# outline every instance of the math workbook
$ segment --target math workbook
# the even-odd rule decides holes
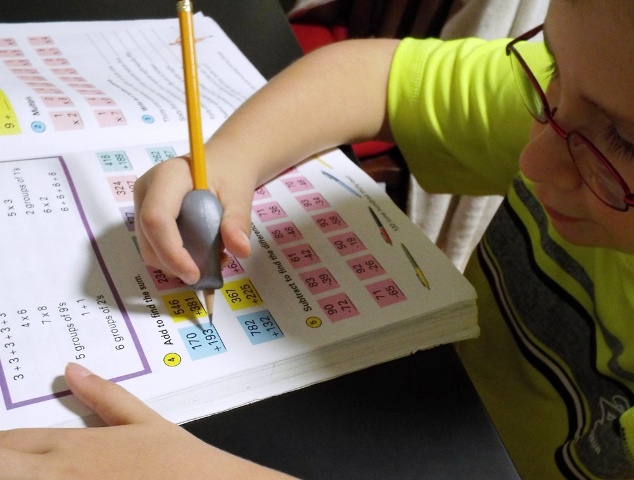
[[[316,155],[255,190],[252,207],[252,255],[247,259],[232,258],[222,272],[224,284],[216,293],[212,312],[207,312],[201,294],[141,260],[136,236],[133,197],[135,180],[155,164],[188,151],[180,59],[174,52],[179,40],[177,20],[150,21],[59,24],[3,26],[0,42],[0,239],[0,428],[92,425],[100,422],[69,393],[62,376],[66,364],[73,360],[127,388],[167,418],[180,423],[293,390],[433,346],[477,335],[475,291],[451,263],[391,201],[381,188],[338,150]],[[211,19],[196,16],[207,135],[264,81]],[[86,64],[99,56],[99,69]]]

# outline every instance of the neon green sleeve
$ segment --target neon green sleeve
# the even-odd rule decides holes
[[[621,430],[621,435],[624,441],[626,451],[629,456],[629,460],[632,465],[634,465],[634,408],[628,408],[619,418],[619,423]]]
[[[517,171],[519,154],[527,142],[531,118],[518,91],[505,50],[508,39],[489,41],[474,38],[461,40],[415,39],[403,39],[396,50],[391,69],[388,90],[388,115],[393,134],[408,163],[410,170],[428,192],[449,192],[467,194],[504,194]],[[532,44],[528,49],[538,57],[547,59],[548,55],[542,44]]]

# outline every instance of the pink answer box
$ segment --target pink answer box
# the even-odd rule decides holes
[[[312,216],[312,218],[323,233],[329,233],[333,231],[340,230],[348,227],[347,223],[343,219],[339,214],[339,213],[333,210],[334,211],[330,211],[318,214]]]
[[[17,48],[12,48],[10,49],[4,49],[0,50],[0,58],[12,58],[23,57],[25,56],[23,51]]]
[[[63,55],[60,49],[56,47],[39,47],[41,48],[36,48],[35,51],[38,55],[44,57],[59,56]]]
[[[281,179],[282,182],[291,193],[309,190],[314,188],[312,184],[306,177],[302,176],[296,177],[285,177]]]
[[[172,289],[181,288],[185,286],[184,282],[178,278],[167,274],[161,270],[150,267],[147,267],[147,270],[150,275],[155,286],[159,291],[167,290]]]
[[[40,95],[57,95],[65,93],[60,89],[56,87],[36,86],[37,87],[32,87],[34,91]]]
[[[93,88],[79,88],[75,90],[80,94],[84,96],[105,96],[105,93],[99,89]]]
[[[108,177],[107,180],[110,186],[112,194],[117,202],[133,201],[134,185],[137,177],[133,175],[129,175],[127,176],[120,176]]]
[[[11,68],[12,72],[16,75],[38,75],[39,71],[35,68],[27,68],[20,67],[16,68]]]
[[[79,112],[73,111],[69,111],[67,112],[59,112],[51,113],[51,118],[55,129],[61,131],[72,130],[76,130],[83,129],[84,125],[81,117]]]
[[[407,298],[404,294],[391,278],[365,286],[367,290],[381,308],[407,300]]]
[[[287,217],[286,213],[278,202],[274,201],[253,206],[253,211],[260,220],[260,221],[265,222],[273,220]]]
[[[315,264],[320,263],[320,258],[309,244],[304,244],[288,248],[281,250],[291,264],[293,268],[298,269]]]
[[[307,272],[301,273],[300,277],[312,295],[314,295],[338,288],[340,287],[338,283],[330,271],[326,267],[322,267]]]
[[[368,254],[345,261],[355,274],[359,280],[365,280],[386,274],[386,272],[375,257],[371,254]]]
[[[226,278],[238,275],[244,274],[245,272],[242,266],[239,262],[234,256],[230,255],[229,257],[230,259],[228,264],[222,269],[221,273],[224,279]]]
[[[340,255],[344,256],[366,250],[366,247],[354,232],[347,232],[327,238]]]
[[[100,107],[101,106],[107,106],[116,105],[115,101],[112,99],[108,97],[86,97],[84,98],[89,105],[94,106]]]
[[[49,36],[35,36],[27,38],[30,44],[30,45],[35,46],[47,45],[51,45],[54,43],[53,39]]]
[[[341,293],[318,300],[318,303],[324,312],[328,317],[330,321],[334,322],[344,320],[358,315],[359,311],[349,298],[345,293]]]
[[[43,59],[43,61],[48,67],[57,67],[66,66],[70,64],[70,63],[66,58],[62,57],[47,57]]]
[[[71,98],[63,96],[42,96],[41,98],[43,102],[46,107],[65,107],[74,106],[73,102],[72,102]]]
[[[300,231],[294,223],[289,221],[290,222],[284,222],[273,225],[267,226],[267,229],[277,245],[284,244],[294,241],[300,240],[304,238]]]
[[[305,211],[312,211],[319,210],[330,207],[330,205],[323,195],[319,193],[310,193],[312,194],[301,195],[296,197],[297,201],[301,204]]]
[[[9,67],[9,68],[16,67],[28,67],[32,66],[32,65],[28,59],[8,59],[4,60],[5,65]]]
[[[66,83],[74,83],[78,82],[81,83],[85,83],[87,82],[85,78],[81,76],[75,75],[71,76],[59,76],[60,80]]]
[[[59,76],[64,75],[76,75],[78,74],[77,70],[71,67],[61,67],[57,68],[51,68],[51,71],[55,74]]]
[[[19,79],[25,82],[38,82],[42,83],[47,81],[47,80],[44,76],[38,75],[18,75]]]
[[[264,186],[260,186],[255,190],[253,200],[256,201],[265,199],[271,197],[271,195],[267,188]]]
[[[97,110],[94,112],[101,127],[106,127],[123,126],[127,124],[126,120],[121,110]]]
[[[92,84],[85,82],[66,82],[69,87],[79,91],[83,91],[92,89],[96,89],[96,87]]]

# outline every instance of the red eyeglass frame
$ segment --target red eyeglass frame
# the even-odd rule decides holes
[[[507,44],[505,51],[507,56],[511,57],[511,54],[518,61],[540,99],[544,118],[537,117],[527,105],[528,110],[537,121],[543,124],[548,123],[562,139],[566,140],[569,152],[574,165],[579,171],[584,182],[596,197],[607,206],[616,210],[626,212],[630,206],[634,206],[634,195],[625,181],[616,169],[600,150],[586,137],[579,132],[575,131],[566,132],[554,119],[554,115],[557,109],[551,109],[545,93],[526,61],[515,47],[518,42],[529,40],[543,30],[544,25],[542,24],[517,37]],[[623,191],[624,195],[622,201],[624,205],[620,208],[610,203],[599,196],[592,187],[582,173],[572,152],[570,144],[570,140],[573,136],[577,137],[591,152],[596,158],[608,171]]]

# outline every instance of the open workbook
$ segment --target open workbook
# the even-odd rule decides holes
[[[62,376],[65,365],[72,360],[124,386],[170,420],[181,423],[289,391],[440,344],[473,337],[478,333],[474,290],[452,264],[390,200],[382,189],[338,150],[311,158],[255,191],[252,210],[252,257],[233,260],[223,271],[224,285],[216,294],[212,322],[200,294],[174,278],[144,264],[137,249],[132,195],[136,178],[156,163],[187,152],[187,131],[177,19],[169,20],[59,24],[2,25],[0,31],[0,290],[0,428],[93,425],[99,421],[69,393]],[[261,76],[210,18],[195,16],[205,135],[210,135],[235,108],[265,82]]]

